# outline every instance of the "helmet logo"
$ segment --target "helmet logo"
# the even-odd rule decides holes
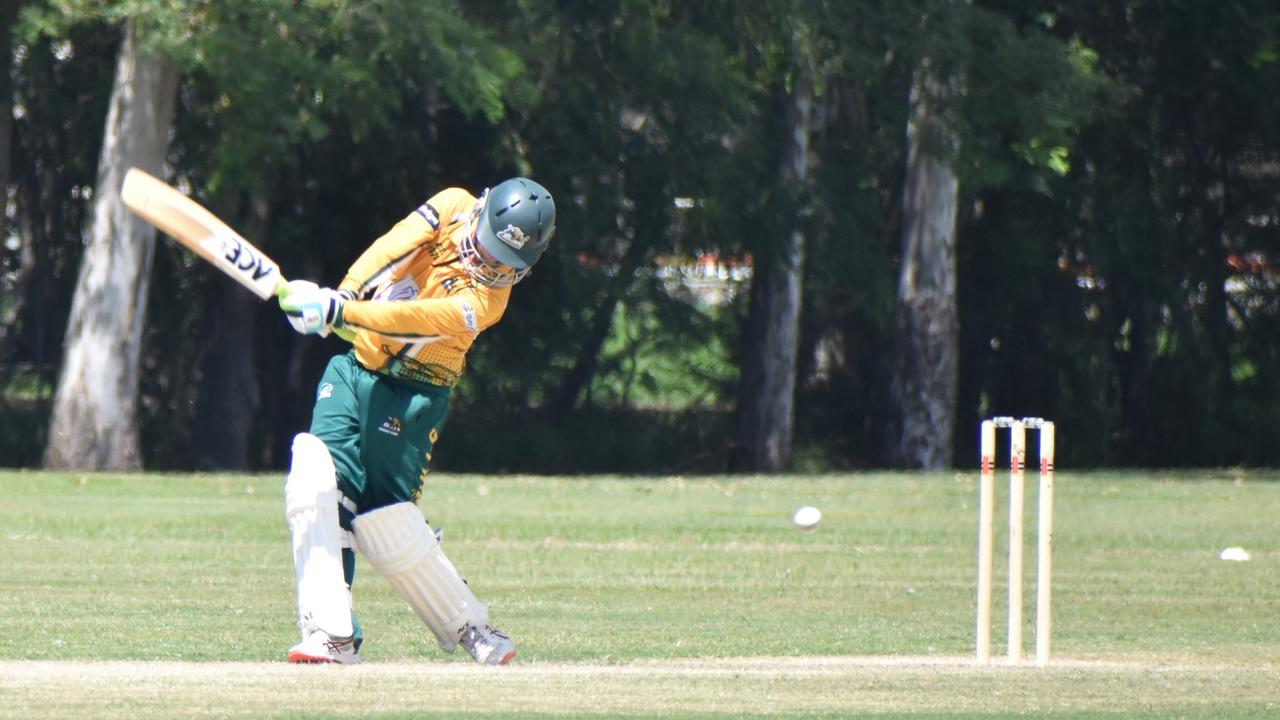
[[[496,236],[503,242],[518,250],[523,248],[528,242],[530,238],[518,227],[514,225],[508,225],[507,228],[497,232]]]

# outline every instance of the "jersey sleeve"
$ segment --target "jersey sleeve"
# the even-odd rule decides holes
[[[462,292],[443,298],[425,298],[397,302],[351,301],[344,304],[343,321],[344,326],[365,329],[402,342],[427,341],[449,336],[474,335],[498,322],[505,311],[511,288],[486,288],[482,290]]]
[[[428,250],[445,236],[443,229],[457,214],[474,203],[474,197],[461,188],[448,188],[433,196],[372,243],[349,268],[337,289],[348,291],[360,299],[384,283],[401,268],[407,266],[420,251]]]

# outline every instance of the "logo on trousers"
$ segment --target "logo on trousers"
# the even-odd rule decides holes
[[[394,437],[398,437],[402,429],[401,422],[398,418],[391,416],[384,421],[379,428],[379,431],[390,435]]]

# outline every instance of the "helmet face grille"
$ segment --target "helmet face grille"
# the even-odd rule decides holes
[[[490,287],[505,287],[516,284],[527,275],[531,268],[526,268],[518,270],[509,266],[489,263],[477,248],[475,231],[465,233],[459,245],[459,253],[463,267],[477,283]]]

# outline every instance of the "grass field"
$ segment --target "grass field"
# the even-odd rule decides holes
[[[282,477],[231,475],[129,476],[0,472],[0,718],[330,717],[873,717],[1230,718],[1280,716],[1280,476],[1253,471],[1184,474],[1058,474],[1054,571],[1054,664],[1046,669],[972,663],[976,474],[878,474],[753,478],[570,478],[433,475],[420,505],[445,532],[445,549],[521,650],[514,667],[491,669],[440,652],[407,608],[364,563],[359,566],[354,599],[368,638],[358,667],[293,667],[280,661],[295,637],[289,545],[282,515]],[[1034,483],[1028,485],[1027,647],[1034,643]],[[801,534],[789,526],[790,509],[809,502],[825,510],[819,531]],[[1003,565],[997,557],[996,646],[1003,649]],[[1244,546],[1253,556],[1247,563],[1217,559],[1228,546]]]

